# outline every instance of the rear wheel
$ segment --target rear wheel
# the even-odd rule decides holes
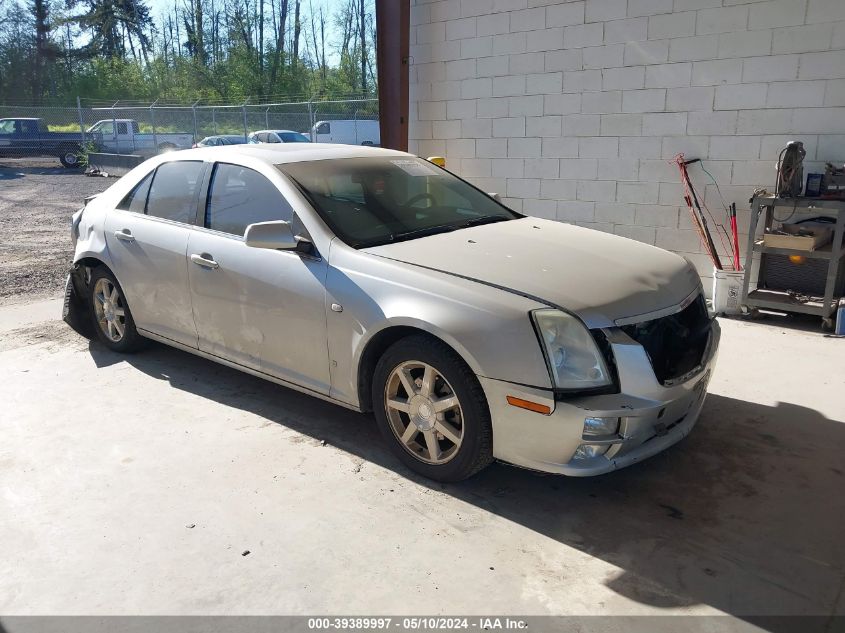
[[[114,351],[124,353],[130,353],[141,349],[145,343],[145,339],[137,332],[131,312],[119,284],[110,271],[103,267],[99,267],[93,271],[89,287],[89,303],[91,307],[92,318],[98,338],[105,346]]]
[[[463,360],[449,347],[437,339],[421,335],[400,340],[387,350],[376,366],[372,396],[375,414],[381,432],[396,455],[412,470],[431,479],[444,482],[456,482],[470,477],[492,462],[492,432],[486,399],[477,378]]]

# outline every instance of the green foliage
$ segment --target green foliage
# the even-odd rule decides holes
[[[89,153],[96,153],[98,150],[97,146],[91,141],[87,141],[81,146],[77,157],[79,161],[79,166],[83,168],[83,169],[87,169],[89,162]]]
[[[0,0],[0,102],[30,102],[37,105],[74,105],[77,95],[86,100],[191,103],[198,101],[220,103],[295,100],[308,96],[361,96],[361,86],[365,83],[371,96],[375,91],[372,14],[360,21],[360,0],[336,0],[338,8],[332,17],[312,9],[308,0],[265,0],[265,31],[263,37],[257,33],[259,0],[187,0],[175,3],[172,14],[154,24],[145,0],[67,0],[63,3],[40,0]],[[284,37],[280,39],[274,29],[283,5],[289,11]],[[294,8],[299,3],[302,10],[298,29],[294,31]],[[366,52],[362,55],[359,29],[365,29]],[[362,63],[367,71],[367,79],[362,82]],[[372,12],[372,0],[366,0],[366,10]],[[291,39],[297,32],[297,47]]]

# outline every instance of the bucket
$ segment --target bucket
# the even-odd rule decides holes
[[[741,308],[740,304],[744,274],[744,271],[722,270],[714,269],[713,274],[713,283],[712,296],[713,306],[715,314],[733,315],[737,315],[741,314]]]

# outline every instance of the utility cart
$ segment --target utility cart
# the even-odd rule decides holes
[[[761,308],[784,312],[804,313],[822,317],[824,327],[831,328],[840,299],[845,295],[845,269],[843,242],[845,222],[845,200],[836,200],[816,198],[778,198],[768,195],[753,197],[751,203],[751,218],[746,256],[741,305],[750,310]],[[764,216],[764,234],[771,233],[774,223],[807,214],[836,217],[836,223],[829,225],[833,232],[832,241],[814,248],[812,244],[802,248],[766,245],[764,239],[756,235],[761,216]],[[748,290],[752,285],[752,265],[754,253],[760,254],[760,264],[754,290]]]

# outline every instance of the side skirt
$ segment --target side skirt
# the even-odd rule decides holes
[[[283,380],[271,375],[231,361],[215,355],[183,344],[138,327],[138,332],[147,338],[195,355],[272,382],[279,385],[320,399],[330,403],[335,404],[359,413],[363,412],[358,406],[350,404],[290,382]]]

